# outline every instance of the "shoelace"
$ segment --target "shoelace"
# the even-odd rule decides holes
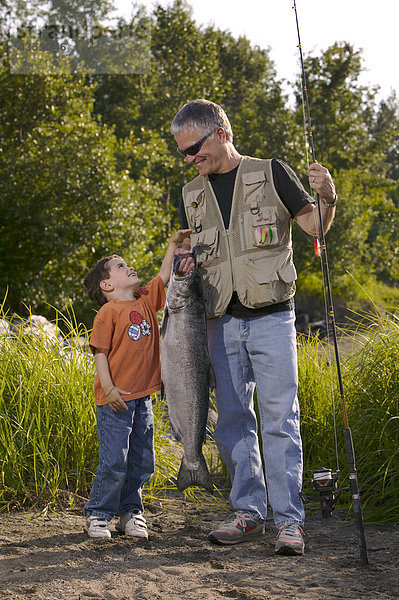
[[[223,525],[229,525],[245,527],[247,523],[247,520],[243,514],[237,514],[232,518],[226,519],[223,523]]]
[[[284,525],[280,528],[279,533],[285,532],[284,533],[284,534],[289,536],[293,536],[301,535],[301,530],[299,526],[300,525],[292,524],[286,524],[288,525]]]

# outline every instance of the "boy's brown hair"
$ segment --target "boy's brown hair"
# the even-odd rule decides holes
[[[100,306],[106,305],[107,299],[100,286],[101,281],[109,278],[109,273],[108,262],[114,258],[120,258],[119,255],[114,254],[103,258],[89,271],[84,280],[84,284],[88,295],[91,300]]]

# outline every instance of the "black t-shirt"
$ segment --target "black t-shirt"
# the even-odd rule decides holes
[[[291,217],[295,217],[301,209],[312,201],[311,196],[306,192],[294,171],[283,161],[276,159],[272,159],[272,173],[275,188],[280,198],[290,213]],[[238,166],[227,173],[209,175],[209,179],[218,202],[221,212],[225,228],[229,228],[233,192]],[[294,310],[294,298],[278,304],[254,309],[243,306],[239,300],[236,292],[234,291],[226,312],[237,318],[247,318],[287,310]],[[185,212],[183,200],[181,200],[179,210],[180,223],[182,228],[188,228],[189,226]]]

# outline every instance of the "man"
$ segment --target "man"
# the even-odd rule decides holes
[[[302,479],[302,450],[297,393],[297,364],[294,301],[296,271],[292,260],[291,219],[312,236],[320,233],[317,208],[291,169],[280,160],[261,160],[240,155],[233,144],[233,133],[227,116],[219,105],[200,98],[183,106],[175,116],[171,128],[180,152],[185,156],[187,163],[197,166],[200,175],[183,187],[180,215],[182,228],[191,227],[195,232],[191,237],[191,249],[195,254],[202,278],[207,315],[209,351],[216,378],[216,396],[218,415],[215,437],[218,448],[231,476],[232,486],[229,501],[234,514],[208,535],[211,542],[222,544],[234,544],[253,539],[264,531],[268,496],[278,531],[275,551],[279,554],[304,554],[303,529],[304,511],[300,495]],[[327,169],[316,162],[309,167],[309,184],[320,196],[324,231],[328,230],[334,217],[337,198],[333,181]],[[259,447],[253,397],[256,384],[259,409],[266,481],[264,477]],[[186,240],[185,251],[190,250]]]

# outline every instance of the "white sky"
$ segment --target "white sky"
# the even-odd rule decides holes
[[[353,45],[356,50],[363,49],[363,67],[367,70],[360,80],[362,84],[380,85],[381,91],[379,98],[386,98],[393,89],[399,94],[399,0],[296,0],[303,54],[318,54],[336,41],[347,41]],[[208,0],[189,0],[194,18],[198,25],[212,25],[222,30],[231,32],[235,36],[244,35],[254,44],[270,49],[270,55],[275,64],[278,78],[293,82],[299,70],[299,51],[293,0]],[[129,18],[132,0],[113,0],[120,13]],[[150,10],[157,4],[164,6],[171,4],[171,0],[138,0],[138,3],[146,5]]]

